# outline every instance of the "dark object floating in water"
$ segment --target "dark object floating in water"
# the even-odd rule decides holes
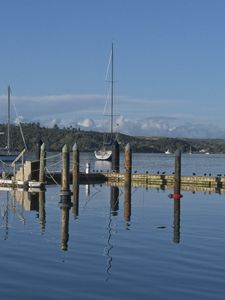
[[[158,226],[157,229],[165,229],[167,227],[165,226]]]

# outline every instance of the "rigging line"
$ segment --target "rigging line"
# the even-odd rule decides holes
[[[108,101],[110,97],[110,90],[109,88],[106,98],[106,100],[103,112],[104,117],[106,114],[107,107],[108,105]]]
[[[61,153],[56,154],[51,156],[46,157],[45,160],[51,159],[57,157],[61,156]]]
[[[109,80],[108,79],[108,75],[110,66],[112,59],[112,52],[111,50],[108,63],[106,72],[105,81]]]
[[[0,160],[0,162],[4,165],[9,166],[11,165],[6,163],[2,160]]]
[[[60,186],[60,185],[54,178],[51,174],[47,167],[45,167],[45,168],[49,175],[55,183],[56,185]]]
[[[15,112],[18,120],[20,131],[23,141],[26,151],[28,151],[28,149],[25,141],[24,134],[23,133],[21,124],[19,118],[16,107],[14,101],[12,101]]]

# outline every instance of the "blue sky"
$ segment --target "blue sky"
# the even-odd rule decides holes
[[[0,36],[1,40],[0,53],[0,102],[1,106],[0,121],[4,120],[6,113],[5,108],[7,85],[11,85],[15,104],[19,115],[26,121],[40,121],[46,124],[77,125],[101,130],[103,126],[101,122],[108,86],[104,79],[111,45],[113,41],[115,49],[115,92],[116,110],[119,115],[117,123],[120,131],[138,134],[168,134],[183,126],[183,135],[194,135],[196,128],[205,128],[198,135],[206,136],[210,132],[210,137],[218,133],[218,126],[224,136],[225,116],[225,0],[58,0],[0,0]]]

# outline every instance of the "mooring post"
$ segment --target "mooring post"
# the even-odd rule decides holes
[[[112,171],[119,172],[120,162],[120,148],[119,144],[117,140],[115,140],[112,147]]]
[[[70,174],[69,157],[69,150],[67,145],[65,144],[62,149],[62,165],[61,182],[61,195],[66,196],[71,194],[70,191]]]
[[[124,217],[126,222],[128,222],[130,221],[131,211],[131,187],[132,169],[132,152],[130,144],[128,143],[125,148],[125,157],[124,166],[125,170],[124,179]]]
[[[67,246],[69,234],[68,235],[69,217],[69,211],[71,207],[71,201],[70,180],[70,161],[69,154],[70,156],[69,150],[67,145],[65,144],[62,149],[62,165],[61,184],[61,188],[60,197],[61,195],[60,203],[60,207],[62,212],[61,227],[61,249],[63,250],[67,250]]]
[[[125,148],[125,155],[124,166],[125,170],[124,179],[124,183],[125,187],[131,185],[132,168],[132,152],[130,144],[128,143]]]
[[[40,150],[40,154],[39,171],[39,182],[43,184],[45,183],[45,174],[46,158],[46,154],[45,143],[42,143]]]
[[[180,239],[180,198],[183,196],[180,194],[181,186],[181,152],[178,148],[175,153],[175,164],[174,183],[174,192],[173,196],[174,200],[174,224],[174,235],[173,240],[175,243],[179,243]]]
[[[176,194],[180,195],[181,181],[181,151],[179,148],[177,151],[176,149],[175,156],[175,165],[174,182],[174,194]]]
[[[73,146],[73,164],[72,168],[73,172],[73,186],[74,184],[79,182],[79,159],[80,161],[79,156],[79,152],[77,144],[75,143]]]
[[[75,217],[77,217],[79,212],[79,164],[80,160],[79,156],[79,152],[77,144],[75,143],[73,147],[73,169],[72,167],[73,173],[73,196],[72,198],[73,206],[72,210]]]
[[[41,139],[39,139],[36,145],[36,159],[39,160],[40,160],[40,155],[41,147],[42,143],[43,143]]]

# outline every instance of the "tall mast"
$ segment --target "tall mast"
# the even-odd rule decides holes
[[[114,124],[113,120],[114,114],[113,110],[114,98],[113,100],[114,96],[114,57],[113,48],[113,44],[112,42],[111,63],[111,138],[113,134],[113,122]]]
[[[7,148],[9,154],[10,151],[10,96],[11,90],[9,85],[8,88],[8,126],[7,130],[8,128],[7,133]]]

